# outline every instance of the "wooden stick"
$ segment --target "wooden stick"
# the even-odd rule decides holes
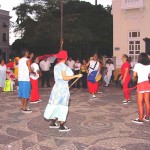
[[[70,88],[77,82],[79,78],[78,78],[70,85],[69,89]]]

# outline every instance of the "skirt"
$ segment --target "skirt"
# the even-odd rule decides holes
[[[89,81],[87,81],[88,89],[90,93],[97,93],[98,89],[98,82],[93,83]]]
[[[138,83],[137,86],[137,92],[143,93],[146,92],[150,92],[150,82],[148,81],[143,81],[145,82]]]

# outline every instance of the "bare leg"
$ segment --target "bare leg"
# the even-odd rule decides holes
[[[138,91],[138,99],[137,97],[138,106],[139,120],[142,121],[143,121],[144,113],[144,109],[143,102],[144,94],[143,93],[139,93]]]
[[[144,93],[144,99],[146,107],[146,119],[149,119],[150,111],[150,104],[149,100],[150,96],[149,98],[149,92],[145,92],[147,93]]]
[[[23,98],[21,100],[22,105],[22,109],[25,110],[27,109],[27,99]]]
[[[55,124],[56,120],[57,119],[51,119],[50,122],[49,126],[50,125],[51,126]]]

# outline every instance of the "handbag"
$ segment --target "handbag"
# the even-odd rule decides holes
[[[4,92],[10,92],[11,90],[11,80],[6,80],[5,83],[5,85],[3,89]]]
[[[128,85],[128,88],[132,88],[136,86],[137,84],[138,78],[136,76],[135,78],[131,78]]]
[[[94,83],[96,82],[95,79],[98,73],[98,71],[93,71],[88,75],[87,80]]]
[[[96,80],[97,74],[98,76],[98,71],[96,70],[97,71],[93,71],[87,76],[87,80],[93,83],[98,82]],[[97,61],[92,69],[91,67],[89,67],[93,70],[94,70],[97,64]],[[98,78],[97,79],[98,81]]]

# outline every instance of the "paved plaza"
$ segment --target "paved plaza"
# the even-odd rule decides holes
[[[69,113],[67,121],[67,126],[71,128],[71,131],[63,133],[61,133],[56,129],[48,129],[49,122],[43,119],[43,114],[44,110],[48,101],[49,95],[52,88],[40,88],[41,98],[43,101],[40,103],[34,104],[30,104],[30,108],[34,111],[30,114],[25,114],[20,111],[20,101],[17,96],[17,92],[13,92],[3,93],[0,96],[0,150],[150,150],[150,122],[146,122],[142,125],[134,124],[131,120],[137,118],[137,108],[135,91],[132,91],[131,96],[131,102],[127,105],[122,104],[123,95],[120,87],[116,87],[115,85],[111,86],[107,88],[101,87],[100,90],[104,92],[101,94],[97,94],[98,99],[90,100],[90,95],[87,90],[81,89],[71,89],[71,96],[69,109]]]

